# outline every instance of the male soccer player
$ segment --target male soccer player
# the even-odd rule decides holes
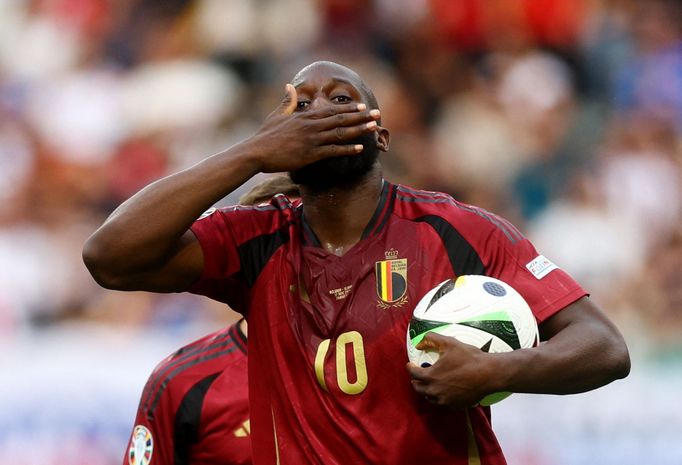
[[[438,193],[419,191],[383,180],[377,152],[389,150],[389,131],[382,126],[377,102],[369,88],[354,71],[331,62],[316,62],[301,70],[286,87],[287,96],[252,137],[181,172],[151,184],[120,206],[84,245],[84,260],[97,281],[108,288],[167,292],[190,291],[226,302],[249,321],[249,392],[254,464],[505,464],[504,457],[490,425],[490,409],[474,405],[486,395],[498,391],[566,394],[594,389],[629,373],[629,356],[622,336],[575,281],[538,253],[516,228],[501,218]],[[445,279],[464,274],[486,274],[506,281],[525,297],[539,322],[544,343],[535,348],[494,355],[432,333],[421,344],[438,348],[441,359],[430,368],[406,366],[405,332],[414,305],[428,290]],[[227,207],[197,220],[201,212],[258,172],[288,171],[300,188],[303,201],[290,202],[280,196],[264,208]]]
[[[123,465],[251,465],[250,423],[248,413],[247,362],[246,339],[247,327],[245,319],[241,319],[237,323],[201,338],[181,348],[159,363],[147,381],[140,400],[132,434],[123,459]],[[267,201],[278,193],[285,194],[291,199],[299,198],[298,188],[285,175],[265,179],[240,198],[240,205],[257,205]]]

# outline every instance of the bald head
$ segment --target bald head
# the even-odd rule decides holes
[[[302,68],[294,77],[291,82],[294,87],[298,87],[313,79],[327,78],[342,82],[346,82],[356,88],[362,96],[369,109],[379,109],[378,102],[373,92],[360,76],[353,70],[347,67],[331,61],[316,61]]]

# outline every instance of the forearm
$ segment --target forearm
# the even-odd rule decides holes
[[[501,391],[554,394],[570,394],[588,391],[624,377],[629,373],[630,363],[626,345],[617,329],[607,319],[579,320],[565,326],[536,348],[519,350],[508,353],[494,355]]]
[[[161,266],[176,251],[178,242],[201,213],[233,190],[257,172],[258,166],[249,153],[249,146],[241,144],[206,159],[192,167],[154,182],[137,193],[117,208],[97,231],[86,242],[83,254],[85,263],[97,279],[97,274],[129,274]]]

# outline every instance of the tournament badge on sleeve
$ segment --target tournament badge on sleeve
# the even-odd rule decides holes
[[[129,465],[150,465],[153,451],[153,438],[149,429],[142,425],[137,425],[134,429],[131,439],[128,458]]]
[[[399,254],[395,249],[391,249],[385,252],[385,256],[386,260],[378,261],[375,265],[376,289],[379,299],[377,304],[380,308],[401,307],[407,302],[407,258],[398,258]]]

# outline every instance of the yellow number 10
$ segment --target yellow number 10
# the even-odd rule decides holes
[[[356,395],[362,392],[366,387],[368,381],[366,363],[362,335],[356,331],[351,331],[340,334],[336,341],[336,379],[340,390],[346,394],[352,395]],[[318,382],[325,391],[328,391],[325,379],[324,368],[324,363],[330,344],[330,339],[325,339],[319,344],[315,359],[315,371]],[[352,344],[353,356],[355,366],[356,380],[352,383],[349,381],[348,374],[346,354],[346,344]]]

